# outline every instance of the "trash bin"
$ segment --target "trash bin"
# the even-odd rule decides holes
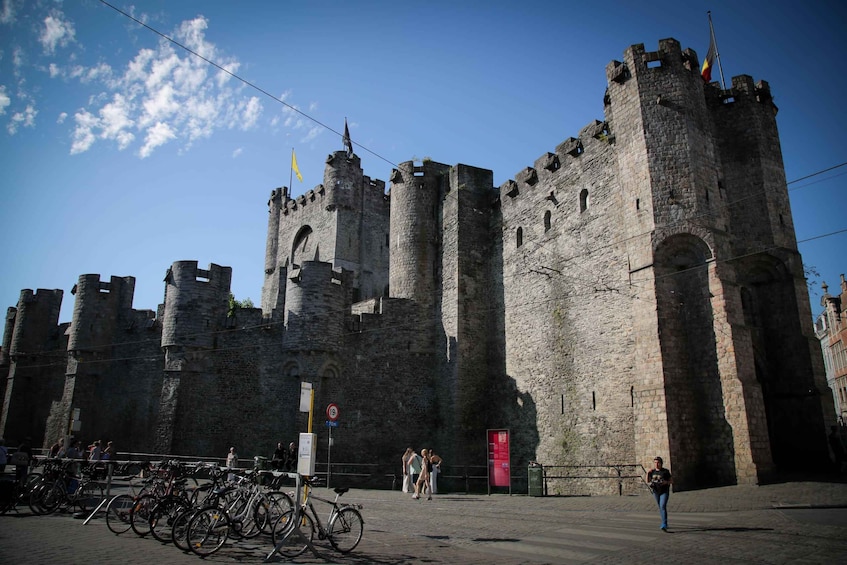
[[[254,456],[254,471],[262,471],[270,469],[270,463],[266,457],[258,456]],[[258,481],[258,485],[265,485],[267,481],[268,483],[266,474],[260,474]]]
[[[543,466],[539,463],[534,461],[529,463],[528,470],[528,496],[544,496],[544,475]]]

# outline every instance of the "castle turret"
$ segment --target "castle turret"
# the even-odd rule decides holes
[[[392,174],[390,192],[391,207],[390,224],[390,251],[389,282],[391,297],[410,299],[419,304],[426,320],[431,319],[439,270],[437,249],[440,242],[440,207],[444,189],[442,185],[448,182],[449,166],[431,161],[425,161],[417,167],[411,160],[400,164]]]
[[[819,346],[812,324],[807,323],[812,317],[802,260],[798,251],[776,121],[777,110],[768,83],[743,75],[733,77],[730,88],[722,92],[715,83],[706,88],[706,99],[714,119],[723,174],[722,187],[725,192],[732,234],[732,257],[740,294],[740,313],[752,344],[752,368],[764,399],[769,437],[773,444],[773,460],[777,465],[794,466],[815,461],[820,465],[828,464],[828,448],[824,440],[827,428],[826,417],[834,412],[833,400],[829,393]]]
[[[228,310],[232,268],[211,264],[208,270],[198,268],[198,261],[179,261],[172,264],[166,275],[165,309],[163,319],[162,347],[181,346],[191,348],[208,349],[214,347],[215,333],[223,328]]]
[[[340,351],[344,345],[342,339],[350,303],[351,272],[333,271],[331,263],[314,261],[304,261],[299,267],[290,271],[286,292],[285,329],[286,327],[284,346],[286,350],[331,351]]]
[[[35,292],[26,288],[21,294],[12,320],[8,319],[12,309],[7,313],[6,331],[12,330],[11,339],[4,335],[4,354],[8,350],[10,364],[6,378],[5,394],[0,422],[0,435],[8,439],[21,440],[27,436],[31,436],[37,446],[43,436],[51,402],[61,396],[65,364],[64,335],[60,334],[58,322],[63,294],[62,289],[49,290],[39,289]]]
[[[285,269],[285,265],[278,264],[279,254],[279,233],[280,215],[284,200],[287,196],[287,187],[281,187],[272,191],[268,204],[269,211],[264,270],[264,281],[262,291],[261,307],[265,318],[271,318],[277,315],[281,316],[282,312],[280,300],[284,300],[284,292],[280,292],[281,287],[284,291],[284,278],[280,278],[280,271]]]
[[[17,310],[13,307],[8,307],[5,319],[2,347],[0,351],[0,367],[7,367],[10,361],[10,350],[16,317]]]
[[[135,277],[111,277],[110,282],[101,282],[99,274],[88,274],[79,276],[77,284],[73,287],[72,292],[76,297],[68,346],[70,351],[87,351],[101,354],[104,348],[112,343],[116,329],[131,319],[132,305],[135,283]]]

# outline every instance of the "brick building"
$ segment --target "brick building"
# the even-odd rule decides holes
[[[844,308],[847,303],[847,281],[842,273],[840,283],[840,294],[833,295],[829,294],[829,287],[824,282],[821,306],[825,309],[818,317],[815,324],[815,332],[819,340],[824,359],[827,381],[832,392],[838,421],[842,425],[847,425],[847,344],[847,319]]]
[[[701,81],[696,53],[667,38],[652,52],[637,44],[606,67],[605,113],[496,188],[491,170],[462,165],[406,161],[391,172],[389,185],[364,175],[357,155],[341,150],[328,155],[322,184],[294,199],[284,187],[271,192],[261,308],[232,308],[229,302],[230,268],[181,260],[166,270],[164,301],[156,311],[132,309],[134,278],[82,275],[74,288],[75,304],[71,325],[57,325],[62,290],[23,291],[17,307],[8,309],[0,369],[7,376],[0,430],[9,438],[25,433],[48,443],[66,430],[73,409],[80,409],[83,434],[111,437],[121,450],[222,456],[233,442],[242,454],[263,454],[305,429],[305,415],[297,411],[301,381],[314,386],[318,416],[330,401],[340,405],[342,425],[333,432],[335,461],[394,463],[407,445],[433,447],[452,464],[486,464],[486,429],[509,428],[514,470],[534,459],[548,465],[649,465],[654,455],[662,453],[679,489],[757,482],[780,469],[826,459],[826,429],[832,410],[796,243],[770,87],[745,75],[734,77],[729,90]],[[328,430],[318,425],[318,461],[325,457]],[[600,493],[616,487],[596,480],[584,488]]]

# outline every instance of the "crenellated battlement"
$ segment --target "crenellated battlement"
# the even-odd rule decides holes
[[[689,48],[682,50],[679,42],[674,39],[663,39],[658,42],[660,47],[655,51],[647,51],[642,43],[633,45],[624,51],[624,62],[613,60],[606,67],[607,80],[611,83],[623,84],[633,77],[652,72],[674,72],[683,73],[699,79],[700,75],[700,68],[696,52]]]
[[[769,83],[763,80],[754,83],[754,79],[748,75],[732,76],[730,88],[723,90],[719,82],[712,82],[704,86],[704,92],[709,108],[718,108],[722,107],[731,108],[735,102],[754,103],[764,105],[772,110],[775,116],[778,109],[774,103]]]
[[[548,152],[541,155],[534,163],[532,167],[528,167],[515,174],[514,178],[507,181],[500,186],[500,195],[501,201],[518,197],[522,192],[527,192],[541,182],[546,182],[560,176],[572,174],[572,170],[582,166],[581,161],[585,159],[608,151],[610,145],[614,144],[614,137],[610,130],[607,122],[595,120],[580,129],[578,136],[568,138],[556,147],[554,152]]]
[[[232,269],[211,263],[208,269],[200,269],[197,261],[177,261],[166,271],[165,309],[162,318],[162,347],[177,345],[210,348],[214,343],[214,330],[223,327],[228,308]]]
[[[9,354],[13,357],[18,355],[41,350],[46,346],[49,336],[54,333],[57,325],[63,296],[63,291],[59,289],[38,289],[34,292],[30,289],[25,289],[21,291],[17,307],[14,314],[13,334],[9,344]]]

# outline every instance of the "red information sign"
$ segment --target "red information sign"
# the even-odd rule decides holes
[[[327,417],[330,421],[334,422],[338,420],[339,414],[339,410],[338,405],[334,403],[330,403],[327,407],[326,412]]]
[[[488,458],[489,486],[506,487],[510,487],[510,449],[509,430],[505,429],[498,430],[494,429],[487,430],[488,450]]]

